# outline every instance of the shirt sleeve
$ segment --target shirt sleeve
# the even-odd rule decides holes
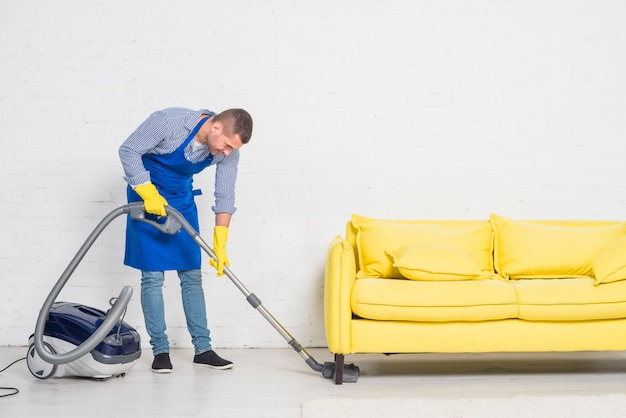
[[[216,163],[215,188],[215,204],[212,208],[214,213],[227,213],[234,214],[236,210],[235,203],[235,186],[237,175],[238,165],[240,157],[239,150],[235,150],[222,160]]]
[[[133,186],[145,183],[150,181],[150,174],[146,169],[142,160],[142,156],[147,153],[151,153],[166,137],[167,125],[166,117],[162,111],[157,111],[150,115],[122,144],[119,149],[119,155],[125,174],[124,178],[129,185]]]

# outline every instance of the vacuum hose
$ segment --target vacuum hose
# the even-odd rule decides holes
[[[39,313],[34,334],[34,346],[39,356],[45,361],[52,364],[65,364],[73,361],[92,351],[108,334],[121,319],[131,298],[133,290],[129,285],[124,287],[103,322],[93,334],[79,346],[65,353],[55,354],[46,350],[43,339],[45,323],[54,302],[70,277],[84,256],[100,234],[111,221],[121,215],[129,212],[132,205],[125,205],[112,211],[100,222],[76,254],[55,285],[45,301]]]

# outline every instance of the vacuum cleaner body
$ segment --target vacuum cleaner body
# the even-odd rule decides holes
[[[99,379],[105,379],[115,376],[122,376],[137,362],[141,355],[141,345],[139,333],[125,322],[119,321],[109,332],[96,347],[86,354],[73,361],[62,364],[52,364],[39,356],[34,343],[34,333],[29,339],[29,348],[27,356],[27,364],[30,371],[35,377],[42,379],[53,377],[75,376]],[[43,331],[43,343],[46,351],[52,354],[60,354],[69,352],[84,343],[88,338],[92,336],[105,319],[107,314],[99,309],[74,303],[62,302],[55,302],[50,310]]]

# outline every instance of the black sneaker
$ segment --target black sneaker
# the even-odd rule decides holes
[[[194,356],[194,360],[193,361],[194,365],[202,366],[222,370],[233,368],[234,364],[230,361],[223,359],[212,350],[205,352]]]
[[[170,360],[169,353],[162,353],[156,355],[152,364],[152,371],[156,373],[171,373],[173,368]]]

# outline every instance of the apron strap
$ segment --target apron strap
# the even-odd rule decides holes
[[[182,145],[183,148],[194,138],[199,130],[204,124],[204,123],[210,119],[210,116],[207,116],[207,117],[198,122],[187,138]]]

